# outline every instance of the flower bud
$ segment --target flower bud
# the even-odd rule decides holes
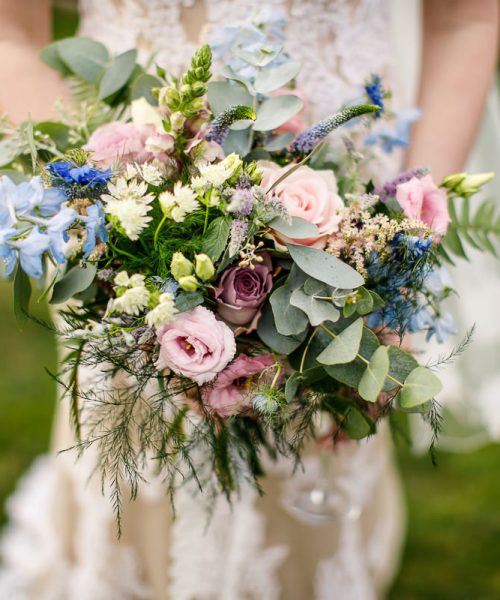
[[[210,280],[214,277],[215,273],[215,269],[213,263],[208,255],[204,254],[200,254],[195,257],[196,260],[195,263],[196,264],[195,269],[196,274],[202,281],[206,281]]]
[[[178,281],[181,289],[187,292],[193,292],[197,290],[199,286],[197,279],[192,275],[188,275],[190,276],[185,276],[181,277]]]
[[[175,252],[172,258],[170,266],[171,273],[175,280],[180,283],[180,279],[184,277],[189,276],[193,273],[193,264],[180,252]]]
[[[491,172],[487,173],[469,174],[464,172],[464,173],[453,174],[445,177],[440,185],[459,195],[466,196],[472,195],[478,192],[482,186],[488,182],[494,177],[494,173]]]
[[[235,153],[231,153],[222,161],[221,165],[223,165],[225,169],[231,173],[231,177],[238,173],[242,169],[243,163],[240,157]]]
[[[184,126],[186,119],[186,118],[182,113],[178,112],[175,112],[170,115],[170,123],[173,131],[177,131],[181,130]]]
[[[258,166],[256,162],[253,161],[246,165],[245,171],[254,185],[260,185],[263,175],[262,170]]]

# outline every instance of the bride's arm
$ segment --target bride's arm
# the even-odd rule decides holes
[[[437,182],[442,176],[462,169],[475,136],[487,94],[492,82],[496,67],[499,14],[499,0],[423,0],[423,15],[424,19],[422,64],[418,105],[424,111],[421,119],[414,127],[412,144],[408,152],[407,163],[409,167],[421,165],[430,167]]]
[[[53,71],[41,63],[38,57],[39,50],[50,41],[51,23],[50,0],[0,0],[0,114],[7,113],[12,120],[21,121],[29,115],[36,119],[48,117],[56,98],[66,96],[67,92],[64,85]]]

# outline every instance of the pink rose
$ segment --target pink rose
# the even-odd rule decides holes
[[[324,248],[326,244],[327,236],[337,231],[342,215],[343,202],[337,192],[337,185],[335,176],[331,170],[314,170],[307,166],[301,166],[276,187],[272,191],[285,206],[290,216],[296,216],[312,223],[317,226],[320,236],[306,239],[282,239],[298,244]],[[280,168],[273,163],[261,161],[259,166],[263,172],[263,179],[261,185],[266,191],[289,167]]]
[[[304,115],[307,108],[308,102],[307,98],[304,93],[297,89],[291,90],[287,88],[281,88],[272,93],[273,96],[288,95],[293,94],[300,98],[303,102],[303,106],[297,114],[288,121],[275,130],[280,133],[290,132],[297,136],[304,128]]]
[[[232,331],[227,325],[215,318],[214,314],[204,307],[199,306],[189,311],[179,314],[166,325],[158,329],[157,338],[160,345],[159,357],[156,365],[159,370],[170,369],[176,373],[191,379],[200,384],[210,381],[225,367],[234,356],[236,349],[235,339]]]
[[[156,158],[166,158],[165,154],[160,153],[173,149],[173,138],[168,134],[159,134],[153,124],[143,124],[139,125],[132,123],[114,122],[101,126],[93,132],[85,148],[93,153],[92,158],[101,166],[112,166],[118,162],[132,162],[143,163]],[[153,147],[147,147],[150,142]]]
[[[271,354],[253,357],[241,354],[220,373],[212,384],[203,387],[201,396],[203,404],[210,410],[223,417],[234,415],[243,409],[251,407],[252,393],[252,381],[258,382],[258,375],[268,381],[271,379],[271,372],[266,373],[265,370],[270,368],[276,361]]]
[[[248,333],[256,328],[260,314],[260,309],[272,288],[272,263],[268,253],[262,253],[263,262],[254,264],[254,268],[234,266],[226,269],[222,274],[215,289],[215,297],[218,303],[218,312],[221,317],[230,323],[236,325],[244,325],[250,323]]]
[[[409,219],[422,221],[426,224],[435,232],[441,235],[445,235],[450,219],[448,208],[448,201],[446,191],[437,187],[430,174],[421,178],[413,177],[407,182],[397,185],[396,192],[396,197],[398,202],[402,208],[404,213]]]

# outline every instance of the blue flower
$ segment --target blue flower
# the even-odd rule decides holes
[[[88,207],[86,216],[79,216],[80,220],[84,222],[86,226],[86,239],[83,247],[84,259],[88,259],[88,258],[96,246],[96,240],[97,236],[102,242],[107,242],[108,238],[108,232],[105,226],[106,221],[104,211],[103,213],[102,205],[99,201]]]
[[[73,209],[68,207],[63,207],[58,213],[46,221],[45,230],[50,239],[50,251],[57,262],[61,264],[67,260],[64,252],[65,245],[68,240],[67,230],[76,220],[79,216],[77,212]]]
[[[443,315],[434,318],[434,320],[427,333],[426,340],[429,341],[434,336],[436,337],[436,341],[441,344],[449,337],[456,334],[457,332],[455,321],[450,313],[444,313]]]
[[[365,84],[364,88],[367,95],[370,101],[374,104],[380,106],[380,110],[374,113],[375,118],[379,118],[381,114],[384,109],[384,104],[383,100],[384,98],[385,92],[382,86],[382,82],[380,76],[372,73],[371,79]]]
[[[396,119],[395,128],[383,127],[378,130],[367,137],[363,142],[367,145],[380,145],[383,151],[389,154],[397,147],[405,147],[409,144],[410,128],[411,124],[421,116],[421,111],[417,109],[410,109],[399,114]]]
[[[42,258],[44,253],[49,249],[51,238],[46,234],[40,232],[37,228],[33,228],[26,237],[9,243],[10,246],[17,251],[21,267],[27,274],[38,280],[43,274],[43,267]]]
[[[408,328],[411,333],[414,333],[422,330],[429,326],[433,323],[433,316],[427,306],[421,306],[416,309],[416,311],[410,316],[408,324]]]
[[[103,171],[91,165],[87,164],[79,166],[70,161],[55,161],[47,165],[47,169],[51,176],[53,185],[71,189],[75,186],[86,187],[92,189],[104,187],[111,177],[112,171],[110,168]]]
[[[8,229],[0,229],[0,257],[2,258],[5,268],[5,275],[10,276],[14,270],[17,263],[17,252],[8,244],[8,240],[18,234],[18,231],[12,228]]]

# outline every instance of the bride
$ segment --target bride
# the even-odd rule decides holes
[[[248,488],[231,508],[221,498],[208,525],[202,499],[184,486],[176,499],[177,515],[174,521],[159,479],[141,487],[137,500],[125,508],[122,539],[117,541],[110,501],[102,495],[99,482],[90,478],[92,459],[88,454],[78,462],[70,453],[39,459],[9,503],[11,522],[2,541],[4,568],[0,573],[0,597],[15,600],[174,600],[316,599],[371,600],[384,595],[397,567],[402,537],[403,510],[388,435],[386,430],[368,441],[344,443],[331,452],[328,475],[332,489],[341,490],[344,503],[336,518],[319,522],[294,510],[293,499],[301,488],[313,485],[318,473],[318,451],[314,448],[305,460],[305,470],[291,479],[286,465],[272,468],[264,483],[265,497],[259,498]],[[297,85],[306,96],[319,100],[309,109],[311,121],[319,120],[356,95],[365,78],[372,73],[383,75],[388,87],[397,90],[392,65],[396,56],[390,40],[390,1],[378,0],[275,0],[264,3],[253,0],[80,0],[80,34],[98,39],[117,53],[136,46],[144,62],[154,53],[156,62],[173,72],[182,70],[200,39],[216,26],[241,20],[265,8],[270,18],[287,15],[285,45],[291,56],[304,64]],[[425,111],[405,160],[409,166],[429,164],[437,180],[446,173],[460,170],[470,147],[495,67],[498,13],[498,0],[425,0],[424,5],[424,45],[419,106]],[[34,118],[45,115],[53,98],[65,93],[60,84],[35,61],[35,45],[43,43],[49,15],[49,0],[24,2],[0,0],[3,59],[0,69],[0,109],[21,120],[29,111]],[[65,449],[73,444],[65,403],[61,403],[55,424],[53,450]],[[397,170],[400,165],[396,156],[390,168]],[[87,384],[92,386],[92,372],[87,372]]]

